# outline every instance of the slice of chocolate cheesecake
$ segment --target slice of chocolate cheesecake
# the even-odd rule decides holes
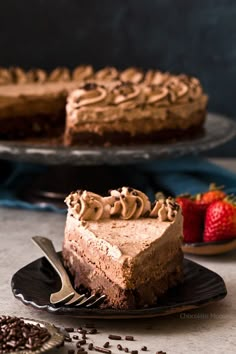
[[[152,207],[148,198],[143,192],[130,188],[124,187],[118,190],[110,191],[111,196],[105,197],[86,191],[77,191],[70,194],[66,199],[68,210],[63,247],[63,257],[65,265],[73,277],[75,287],[83,286],[95,292],[107,295],[107,306],[122,309],[129,309],[155,305],[160,297],[170,288],[174,286],[182,280],[183,273],[182,264],[183,256],[181,248],[182,228],[182,211],[173,199],[159,200]]]

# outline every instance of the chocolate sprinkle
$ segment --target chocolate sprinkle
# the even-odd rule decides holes
[[[143,351],[147,351],[147,347],[145,346],[144,346],[140,349]]]
[[[90,350],[94,349],[93,348],[93,343],[89,343],[88,348]]]
[[[122,339],[121,336],[117,335],[110,334],[108,337],[109,339],[116,340],[121,340]]]
[[[134,341],[134,337],[132,336],[125,336],[125,340],[132,341]]]
[[[72,332],[74,332],[74,328],[72,327],[68,327],[64,329],[69,333]]]
[[[72,342],[72,339],[71,338],[66,336],[65,339],[66,342]]]
[[[124,350],[127,354],[129,351],[129,350],[126,346],[126,348],[124,348]]]
[[[95,328],[93,328],[86,333],[90,334],[97,334],[97,329]]]
[[[84,339],[81,340],[80,339],[77,343],[81,345],[82,345],[86,344],[86,340]]]
[[[138,350],[133,350],[132,349],[131,354],[138,354]]]
[[[107,354],[111,354],[111,350],[101,347],[97,346],[94,346],[94,350],[99,352]]]
[[[117,347],[117,349],[121,351],[122,350],[124,349],[122,348],[121,344],[118,344]]]
[[[76,331],[78,331],[78,333],[82,334],[86,334],[87,332],[87,330],[80,328]]]
[[[104,343],[106,344],[103,345],[104,348],[108,348],[110,345],[110,343],[108,341]]]
[[[84,89],[87,91],[93,90],[97,88],[97,84],[95,83],[87,83],[83,86],[83,90]]]

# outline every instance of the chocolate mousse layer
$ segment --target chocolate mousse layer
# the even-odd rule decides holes
[[[103,133],[97,133],[97,124],[91,124],[89,128],[81,127],[75,128],[77,129],[70,128],[66,130],[65,139],[64,141],[66,146],[77,145],[88,145],[92,146],[101,145],[107,146],[140,144],[163,143],[174,142],[180,140],[190,140],[202,136],[204,133],[204,125],[206,114],[206,110],[201,110],[190,114],[189,119],[193,124],[189,127],[183,129],[180,123],[180,128],[167,128],[160,129],[154,121],[145,119],[134,122],[126,125],[126,129],[117,129],[111,124],[104,124],[104,129]],[[168,119],[179,119],[177,117],[168,112]],[[134,125],[138,132],[134,135],[130,132],[134,129]],[[148,132],[143,133],[145,126],[148,126]],[[123,128],[125,127],[124,123]]]
[[[111,197],[102,197],[90,192],[74,192],[65,200],[69,206],[63,246],[63,255],[64,263],[74,279],[74,285],[78,288],[82,285],[97,293],[107,295],[106,306],[124,309],[142,307],[146,305],[151,306],[157,303],[159,298],[169,289],[181,281],[183,276],[182,265],[183,256],[181,249],[182,225],[182,215],[178,205],[171,199],[157,201],[153,207],[146,195],[139,191],[125,187],[116,191],[111,191]]]

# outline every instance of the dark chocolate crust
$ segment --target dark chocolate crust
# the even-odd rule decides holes
[[[143,134],[138,133],[134,135],[127,131],[106,131],[101,135],[93,132],[85,131],[79,131],[70,127],[66,129],[64,143],[66,146],[83,145],[89,145],[91,146],[96,145],[98,146],[105,145],[103,146],[139,144],[162,143],[167,143],[183,140],[189,139],[196,138],[204,134],[204,130],[203,125],[205,120],[206,114],[206,110],[202,110],[193,113],[189,120],[193,118],[198,120],[198,124],[193,125],[186,129],[165,129],[156,131],[154,130],[149,134]],[[173,117],[173,119],[178,119],[177,117]],[[99,121],[97,124],[99,125]]]
[[[66,110],[62,109],[53,115],[41,114],[34,116],[23,116],[2,118],[0,120],[0,139],[15,139],[21,139],[39,137],[57,137],[63,134],[64,130],[65,120],[65,111]]]
[[[147,283],[147,282],[134,289],[122,289],[119,285],[115,284],[101,272],[98,269],[96,278],[90,283],[88,275],[92,266],[94,265],[87,263],[81,263],[68,249],[64,248],[63,251],[63,258],[65,267],[66,267],[74,280],[74,285],[77,289],[82,285],[90,290],[99,294],[104,294],[107,296],[107,300],[104,306],[106,307],[120,309],[128,309],[141,308],[150,305],[155,305],[161,297],[168,289],[173,287],[182,281],[183,277],[182,263],[183,257],[181,250],[179,250],[170,262],[168,266],[168,271],[163,276],[163,277],[157,280],[153,279]]]

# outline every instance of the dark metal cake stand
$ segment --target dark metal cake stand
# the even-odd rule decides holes
[[[61,146],[55,146],[45,143],[41,144],[37,143],[14,142],[0,141],[0,158],[21,161],[32,162],[50,165],[68,165],[72,166],[77,165],[101,165],[105,164],[109,165],[132,164],[139,162],[149,161],[164,158],[181,156],[187,154],[195,154],[213,148],[226,142],[235,136],[236,124],[227,118],[216,114],[209,113],[205,125],[205,132],[201,137],[178,142],[174,141],[167,144],[163,144],[141,145],[127,146],[119,147],[115,146],[109,147],[75,147],[69,148]]]
[[[225,143],[236,136],[236,123],[227,118],[216,114],[209,113],[206,121],[204,134],[196,138],[192,138],[182,141],[174,141],[167,143],[159,143],[150,145],[146,145],[99,147],[74,147],[68,148],[58,144],[56,145],[45,143],[10,142],[0,141],[0,158],[4,159],[48,165],[49,167],[47,173],[40,176],[24,194],[24,198],[37,203],[52,201],[59,204],[66,194],[77,187],[91,189],[97,192],[103,193],[107,188],[116,187],[123,184],[129,184],[129,176],[124,176],[120,173],[120,165],[128,164],[130,165],[142,162],[149,162],[165,158],[170,158],[199,153],[213,148]]]

